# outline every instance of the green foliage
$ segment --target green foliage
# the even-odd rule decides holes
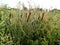
[[[40,16],[41,15],[42,17],[42,12],[39,10],[34,9],[30,10],[32,9],[28,10],[27,8],[25,11],[25,8],[21,10],[16,9],[12,9],[4,8],[4,9],[0,11],[0,45],[60,45],[60,25],[59,18],[60,16],[58,12],[60,11],[57,11],[57,12],[54,16],[53,13],[49,12],[46,12],[47,17],[48,15],[48,19],[47,20],[49,21],[42,20],[41,21],[41,16],[39,20],[37,17],[39,16],[37,16],[38,12],[37,14],[38,11]],[[31,10],[31,14],[32,12],[30,19],[29,17],[29,21],[27,23],[27,19],[26,15],[29,16],[29,11]]]

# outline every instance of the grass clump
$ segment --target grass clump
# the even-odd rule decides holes
[[[34,9],[28,9],[30,10],[23,8],[25,9],[19,10],[14,8],[10,9],[6,8],[6,10],[4,7],[4,9],[0,11],[0,45],[60,45],[60,24],[58,20],[59,18],[57,17],[60,17],[57,9],[56,12],[57,10],[56,14],[53,15],[53,13],[50,13],[54,11],[49,11],[43,12],[45,11],[38,9],[40,8]]]

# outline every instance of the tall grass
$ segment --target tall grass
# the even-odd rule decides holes
[[[7,8],[0,11],[0,45],[60,45],[60,26],[59,28],[60,24],[58,20],[58,12],[54,17],[51,12],[46,12],[39,10],[41,9],[36,10],[38,9],[29,9],[31,10],[25,9],[25,8],[21,10],[15,9],[9,9]],[[46,18],[47,15],[48,18]],[[46,21],[47,20],[49,21]]]

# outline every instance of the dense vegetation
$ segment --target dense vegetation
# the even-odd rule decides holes
[[[30,9],[29,10],[25,7],[21,10],[13,8],[9,8],[11,9],[4,7],[6,8],[0,9],[0,45],[60,45],[60,10],[56,10],[56,9],[48,11],[44,11],[44,10],[38,8]]]

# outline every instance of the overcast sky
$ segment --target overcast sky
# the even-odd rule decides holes
[[[60,9],[60,0],[30,0],[32,1],[28,0],[0,0],[0,5],[3,4],[8,4],[9,7],[16,7],[19,1],[21,1],[21,3],[24,3],[27,8],[29,6],[28,1],[30,1],[30,5],[31,3],[32,7],[39,6],[42,8],[47,8],[48,9],[55,8]]]

